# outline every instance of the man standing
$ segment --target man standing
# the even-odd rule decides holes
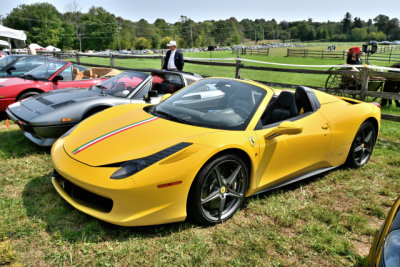
[[[166,53],[166,56],[164,61],[163,68],[164,70],[177,71],[181,71],[183,70],[184,62],[183,55],[180,51],[176,50],[176,41],[170,41],[170,43],[166,45],[169,46],[170,50]]]

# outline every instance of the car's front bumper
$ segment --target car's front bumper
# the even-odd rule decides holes
[[[6,109],[6,112],[9,118],[17,124],[20,128],[23,133],[27,138],[38,146],[49,147],[64,133],[74,126],[75,124],[62,124],[42,126],[33,126],[16,116],[10,109]]]
[[[111,179],[110,176],[120,167],[95,167],[84,164],[70,157],[65,151],[63,145],[63,139],[59,139],[53,146],[51,155],[56,174],[52,179],[53,184],[58,193],[68,202],[77,209],[94,217],[117,225],[130,226],[153,225],[181,221],[186,218],[186,208],[188,193],[193,180],[198,170],[198,166],[187,164],[186,160],[199,163],[197,152],[187,157],[182,164],[180,160],[169,163],[156,163],[131,177],[123,179]],[[172,183],[177,181],[182,181],[174,186],[159,187],[162,184]],[[82,195],[92,195],[92,200],[82,199]],[[80,191],[80,196],[73,193]],[[96,207],[96,203],[101,205]]]

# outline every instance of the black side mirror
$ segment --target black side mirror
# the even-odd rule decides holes
[[[152,97],[158,97],[158,91],[154,90],[150,90],[147,92],[149,93],[143,96],[143,100],[146,102],[150,102]]]
[[[12,66],[10,67],[5,71],[9,74],[11,74],[12,71],[17,69],[16,68],[15,66]]]
[[[149,90],[148,95],[150,97],[158,97],[158,91],[154,90]]]
[[[53,78],[53,82],[57,82],[58,81],[63,80],[63,76],[61,75],[57,75]]]

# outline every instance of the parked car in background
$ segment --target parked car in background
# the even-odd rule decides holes
[[[25,136],[34,143],[40,146],[51,146],[59,136],[84,119],[94,114],[113,106],[132,103],[151,103],[158,104],[161,100],[161,96],[166,93],[172,93],[202,78],[200,75],[178,72],[174,72],[158,70],[154,70],[148,73],[133,71],[126,71],[122,73],[88,89],[65,89],[48,92],[13,104],[8,107],[6,111],[8,116],[19,125]]]
[[[383,45],[390,45],[390,42],[388,41],[382,41],[378,44]]]
[[[395,45],[400,45],[400,41],[396,40],[397,41],[393,41],[392,44]]]
[[[17,77],[37,67],[50,60],[54,60],[54,58],[44,56],[26,55],[10,55],[0,59],[0,77]]]
[[[400,204],[400,199],[399,197],[392,207],[385,222],[382,225],[379,231],[374,238],[370,250],[369,254],[367,258],[367,262],[366,266],[370,267],[381,266],[391,267],[400,266],[400,214],[399,210]]]
[[[4,78],[0,78],[0,112],[2,112],[12,103],[37,94],[58,89],[74,87],[81,88],[88,88],[99,83],[104,80],[121,72],[117,70],[106,68],[86,68],[81,66],[73,65],[71,62],[58,60],[52,60],[18,77]]]

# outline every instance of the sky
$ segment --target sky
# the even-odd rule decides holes
[[[162,18],[168,22],[173,23],[179,21],[181,14],[197,22],[207,20],[214,20],[227,19],[234,16],[239,21],[246,18],[254,20],[263,18],[266,20],[274,19],[279,22],[283,20],[290,21],[306,20],[309,18],[316,22],[320,22],[333,21],[337,22],[342,20],[346,12],[350,12],[353,18],[358,16],[363,20],[373,19],[380,14],[388,15],[391,18],[400,17],[400,4],[399,0],[366,0],[362,1],[356,0],[336,0],[332,1],[320,0],[231,0],[202,0],[198,1],[184,0],[152,0],[148,1],[126,0],[115,0],[111,1],[103,0],[90,1],[86,0],[78,0],[77,2],[82,12],[87,12],[91,6],[100,6],[109,12],[128,20],[137,21],[143,18],[152,23],[158,18]],[[68,6],[73,3],[73,0],[21,0],[5,1],[3,0],[0,6],[0,15],[4,17],[12,11],[12,9],[22,4],[31,4],[39,2],[47,2],[53,5],[62,13],[68,11]]]

